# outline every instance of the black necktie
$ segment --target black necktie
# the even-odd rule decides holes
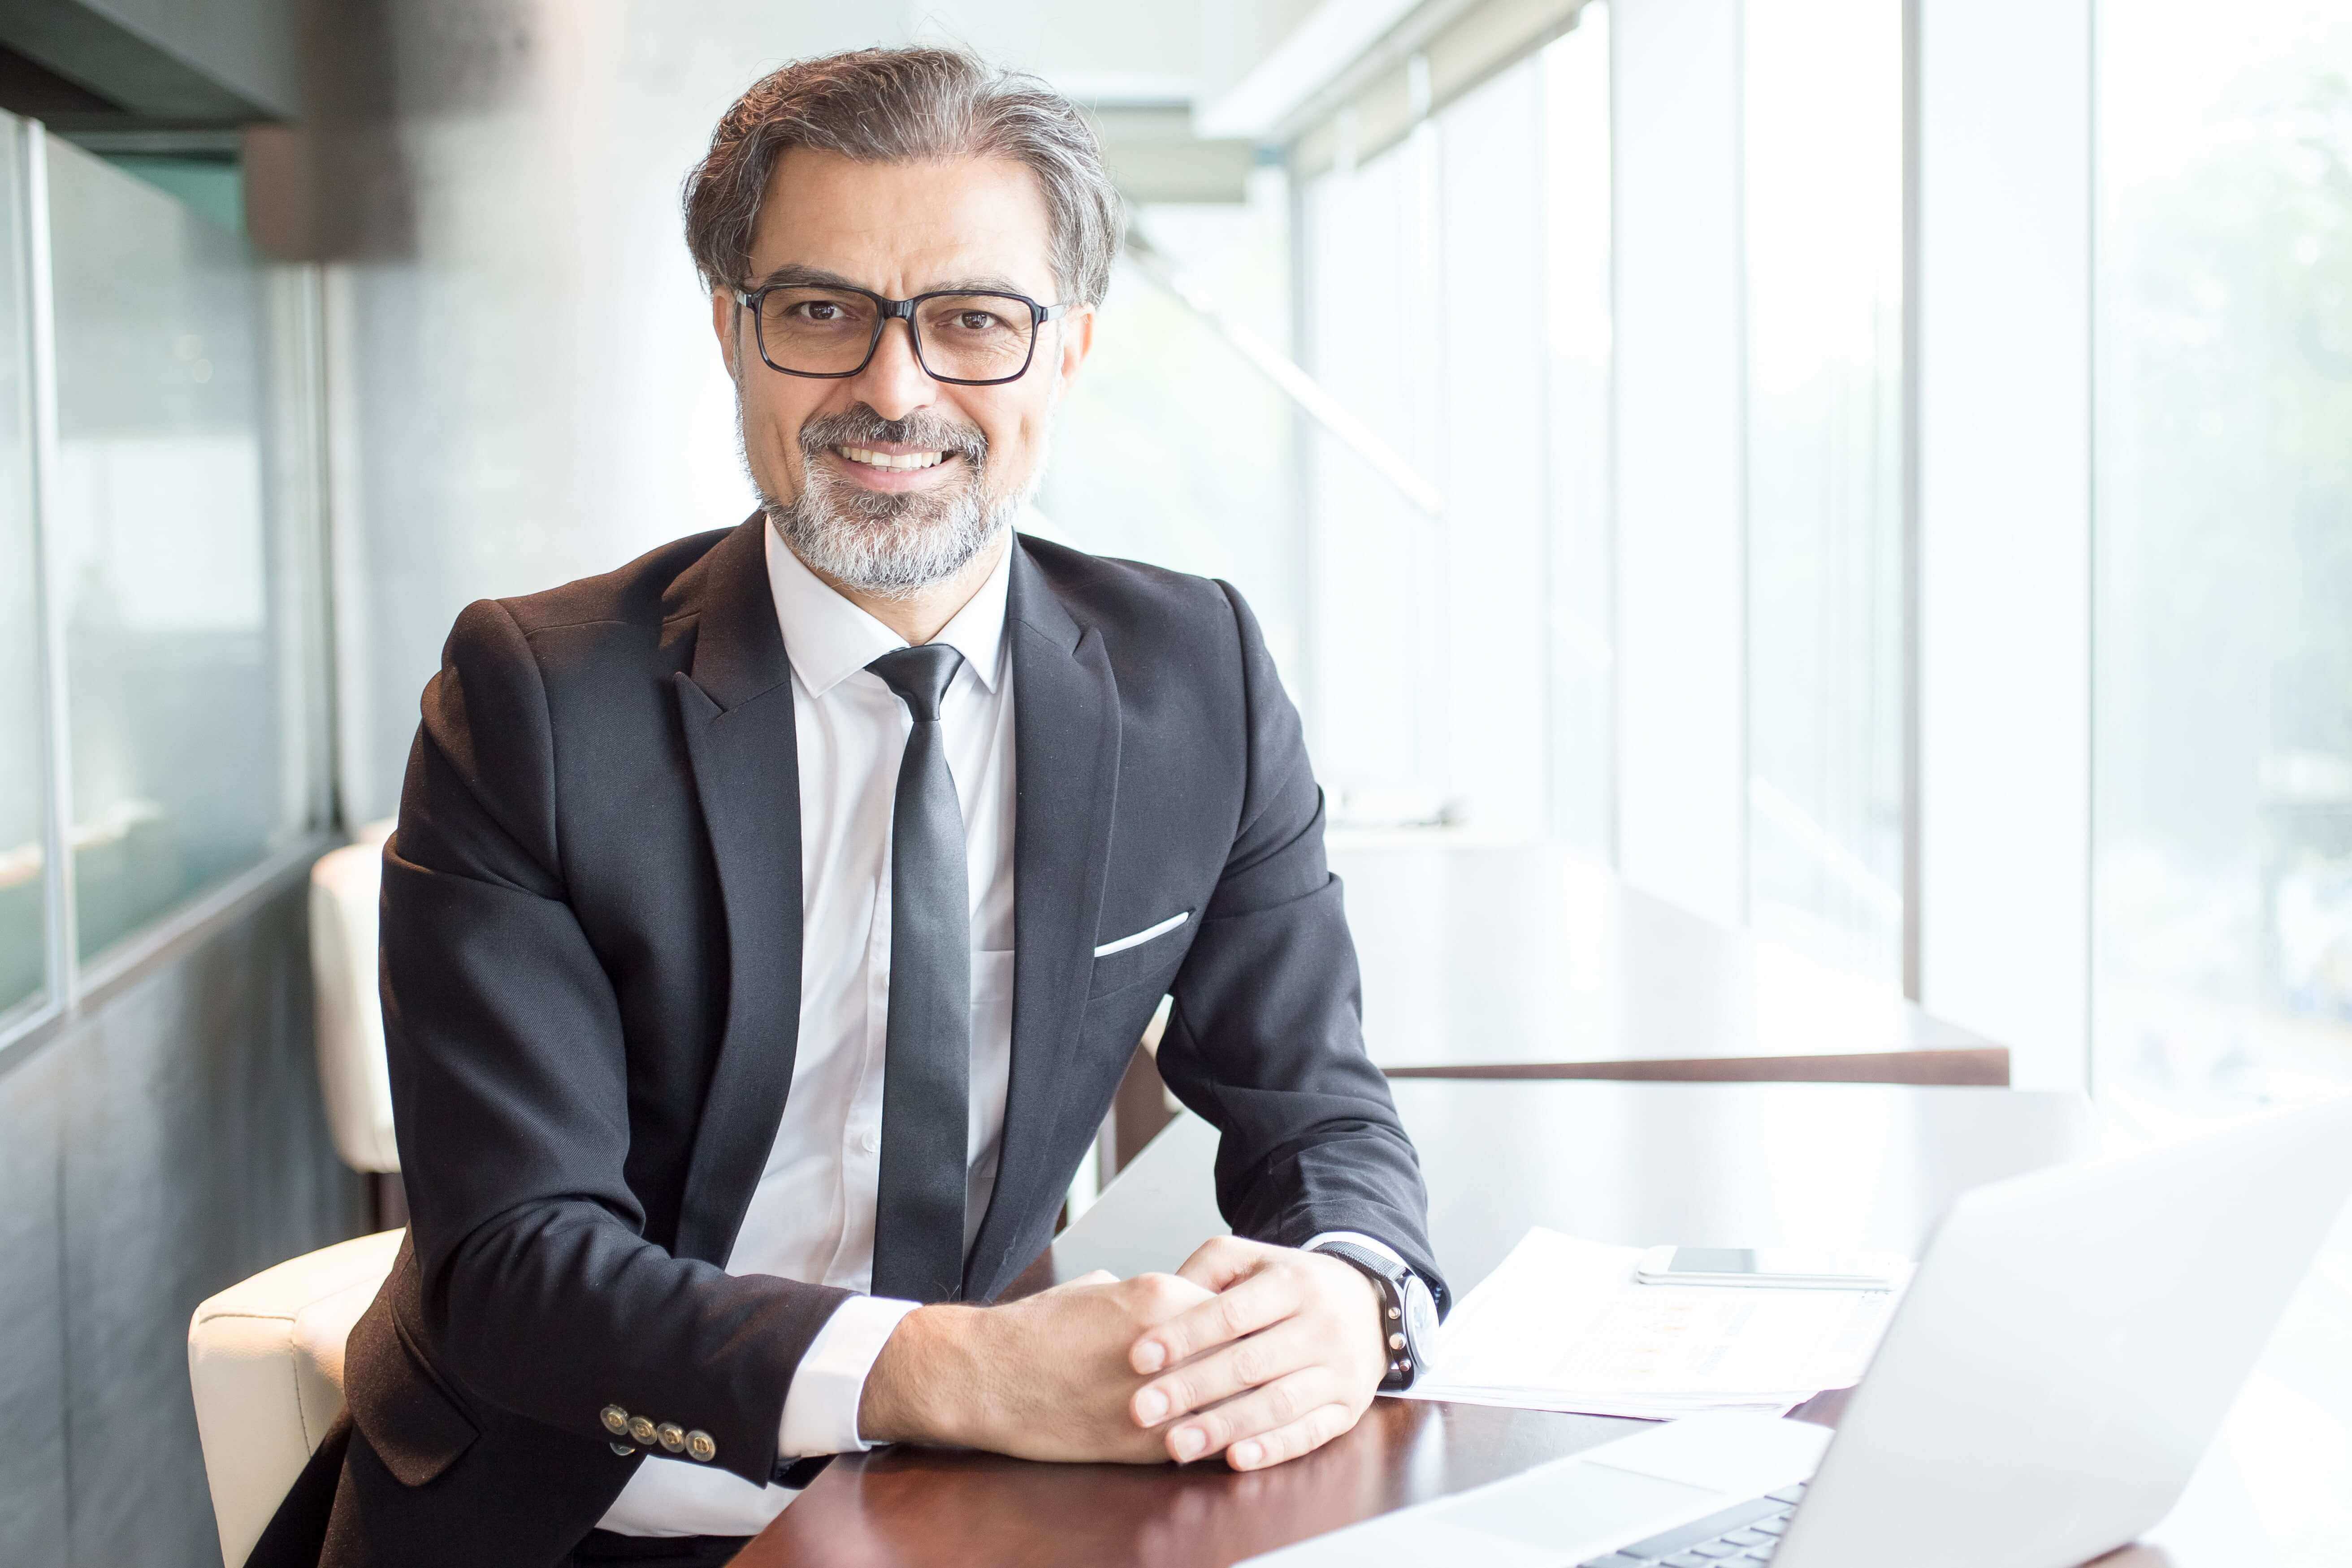
[[[966,1202],[970,1040],[970,934],[964,826],[946,754],[940,704],[962,658],[951,646],[932,644],[895,650],[866,666],[905,700],[913,719],[898,776],[893,816],[890,954],[882,1126],[872,1289],[875,1295],[933,1302],[956,1300],[961,1294]]]

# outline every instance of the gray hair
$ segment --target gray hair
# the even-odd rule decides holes
[[[683,203],[688,244],[705,284],[714,289],[746,284],[758,208],[777,157],[792,147],[813,147],[866,163],[965,157],[999,157],[1022,162],[1035,174],[1050,216],[1053,264],[1065,300],[1097,306],[1105,295],[1121,230],[1121,205],[1093,132],[1067,100],[1036,78],[995,68],[963,51],[939,47],[867,48],[794,62],[755,82],[720,118],[706,156],[686,178]]]

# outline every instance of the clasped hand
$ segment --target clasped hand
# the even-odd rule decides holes
[[[1386,1368],[1379,1291],[1349,1264],[1321,1255],[1223,1237],[1202,1245],[1174,1275],[1148,1274],[1122,1281],[1099,1272],[1022,1300],[993,1308],[927,1307],[904,1319],[868,1376],[860,1425],[867,1439],[942,1442],[1051,1461],[1190,1461],[1222,1453],[1234,1469],[1256,1469],[1304,1455],[1351,1428],[1370,1404]]]

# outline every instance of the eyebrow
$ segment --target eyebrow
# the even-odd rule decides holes
[[[825,269],[800,264],[788,264],[772,270],[745,291],[750,292],[767,287],[806,287],[864,289],[867,286]],[[960,292],[988,292],[1010,294],[1026,298],[1025,290],[1002,276],[983,275],[942,280],[917,292],[921,293]]]

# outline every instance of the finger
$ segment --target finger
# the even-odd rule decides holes
[[[1351,1429],[1358,1416],[1347,1405],[1329,1402],[1316,1407],[1297,1420],[1262,1435],[1235,1442],[1226,1449],[1226,1461],[1235,1470],[1259,1469],[1303,1456]]]
[[[1261,1441],[1273,1432],[1286,1428],[1322,1406],[1335,1403],[1339,1386],[1328,1368],[1311,1364],[1182,1420],[1169,1428],[1165,1440],[1169,1453],[1181,1463],[1216,1454],[1241,1441]]]
[[[1298,1310],[1306,1296],[1301,1281],[1291,1271],[1270,1269],[1246,1279],[1208,1300],[1148,1330],[1135,1341],[1129,1356],[1134,1372],[1148,1376],[1290,1317]]]
[[[1138,1390],[1130,1398],[1130,1413],[1138,1426],[1150,1427],[1207,1407],[1307,1367],[1327,1363],[1324,1343],[1305,1324],[1286,1322],[1247,1336],[1232,1344],[1198,1358]]]
[[[1234,1283],[1256,1272],[1286,1250],[1224,1236],[1203,1242],[1177,1271],[1179,1275],[1213,1291],[1222,1291]]]

